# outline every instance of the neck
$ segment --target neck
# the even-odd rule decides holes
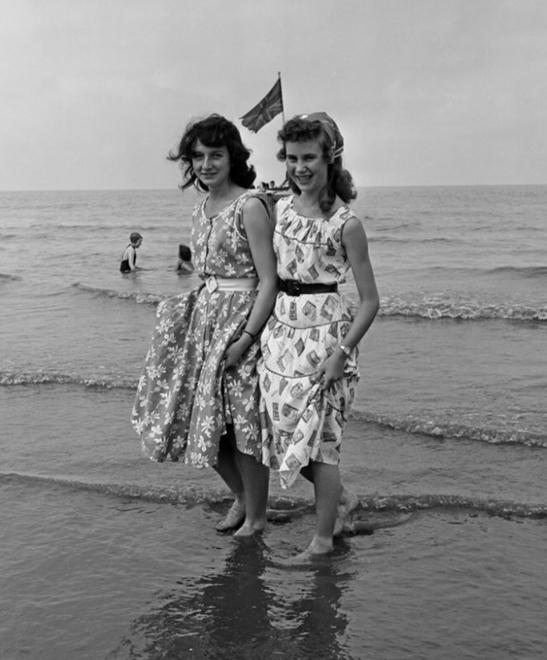
[[[298,203],[301,208],[306,210],[311,213],[320,210],[319,201],[319,196],[316,194],[306,194],[305,192],[301,192],[298,196]]]
[[[217,187],[211,188],[209,189],[208,194],[209,198],[213,200],[220,200],[229,199],[235,194],[236,186],[230,181],[225,181]]]
[[[319,195],[315,193],[310,194],[304,191],[302,191],[299,196],[300,200],[307,206],[313,206],[319,204]]]

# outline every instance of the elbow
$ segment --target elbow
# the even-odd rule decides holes
[[[378,312],[380,308],[380,299],[378,293],[377,293],[369,299],[368,304],[373,319],[374,319],[378,313]]]
[[[376,294],[374,305],[375,315],[379,312],[380,308],[380,298],[378,294]]]

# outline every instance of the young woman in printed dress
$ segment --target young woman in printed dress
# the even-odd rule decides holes
[[[300,473],[314,484],[317,517],[315,535],[300,559],[328,553],[333,549],[333,535],[341,531],[341,516],[353,505],[341,485],[339,467],[342,433],[359,375],[357,364],[358,344],[375,318],[379,305],[379,299],[368,251],[366,234],[360,221],[347,205],[356,195],[350,173],[342,167],[343,138],[336,124],[325,112],[294,117],[286,123],[278,136],[282,146],[278,157],[284,161],[294,196],[277,201],[274,240],[280,288],[273,313],[262,335],[262,358],[259,369],[264,419],[263,426],[268,429],[264,445],[264,463],[279,471],[282,486],[289,487]],[[355,311],[337,289],[350,269],[355,280],[359,301]]]
[[[273,307],[277,284],[275,261],[272,246],[272,225],[265,201],[251,187],[257,174],[247,163],[250,153],[244,146],[237,128],[223,117],[215,114],[188,126],[176,152],[169,154],[170,161],[180,162],[183,172],[183,189],[193,185],[206,194],[193,212],[192,247],[193,265],[204,282],[197,290],[168,299],[159,305],[153,337],[139,384],[131,421],[141,438],[144,451],[153,461],[180,460],[198,467],[213,467],[233,492],[234,501],[226,516],[216,527],[220,531],[235,529],[238,536],[247,536],[262,530],[265,524],[269,471],[262,462],[258,406],[259,393],[256,366],[259,350],[259,334]]]

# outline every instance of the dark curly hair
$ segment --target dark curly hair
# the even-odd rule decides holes
[[[251,152],[244,145],[237,127],[231,122],[219,114],[214,113],[201,120],[190,122],[187,126],[176,151],[169,152],[167,159],[175,162],[180,161],[183,172],[183,182],[180,188],[185,189],[195,184],[198,189],[205,192],[209,188],[197,178],[192,166],[193,147],[198,139],[206,147],[227,147],[230,161],[230,181],[244,188],[251,188],[256,177],[256,173],[253,166],[246,164]]]
[[[356,198],[357,194],[353,183],[353,179],[349,171],[343,168],[341,155],[335,155],[335,145],[331,137],[324,127],[323,122],[302,116],[296,116],[286,122],[278,134],[278,141],[283,144],[277,155],[278,159],[284,162],[286,158],[286,142],[320,141],[323,157],[328,164],[326,185],[319,193],[319,206],[323,212],[329,212],[338,196],[346,203]],[[289,184],[292,190],[298,194],[302,191],[289,176]],[[343,142],[340,134],[340,140]]]

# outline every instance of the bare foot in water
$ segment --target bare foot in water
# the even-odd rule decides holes
[[[234,537],[241,538],[246,538],[251,537],[257,534],[261,534],[264,530],[265,526],[264,522],[251,523],[246,520],[233,535]]]
[[[216,531],[223,532],[240,527],[245,519],[245,506],[237,500],[235,500],[225,516],[225,518],[216,525]]]
[[[333,543],[327,539],[319,539],[315,536],[308,547],[302,552],[288,559],[283,561],[283,565],[291,566],[300,565],[308,565],[326,559],[333,550]]]
[[[356,509],[359,504],[359,499],[355,493],[348,491],[344,488],[343,489],[337,511],[337,516],[335,522],[333,533],[333,536],[338,536],[343,533],[347,518],[352,511]]]

